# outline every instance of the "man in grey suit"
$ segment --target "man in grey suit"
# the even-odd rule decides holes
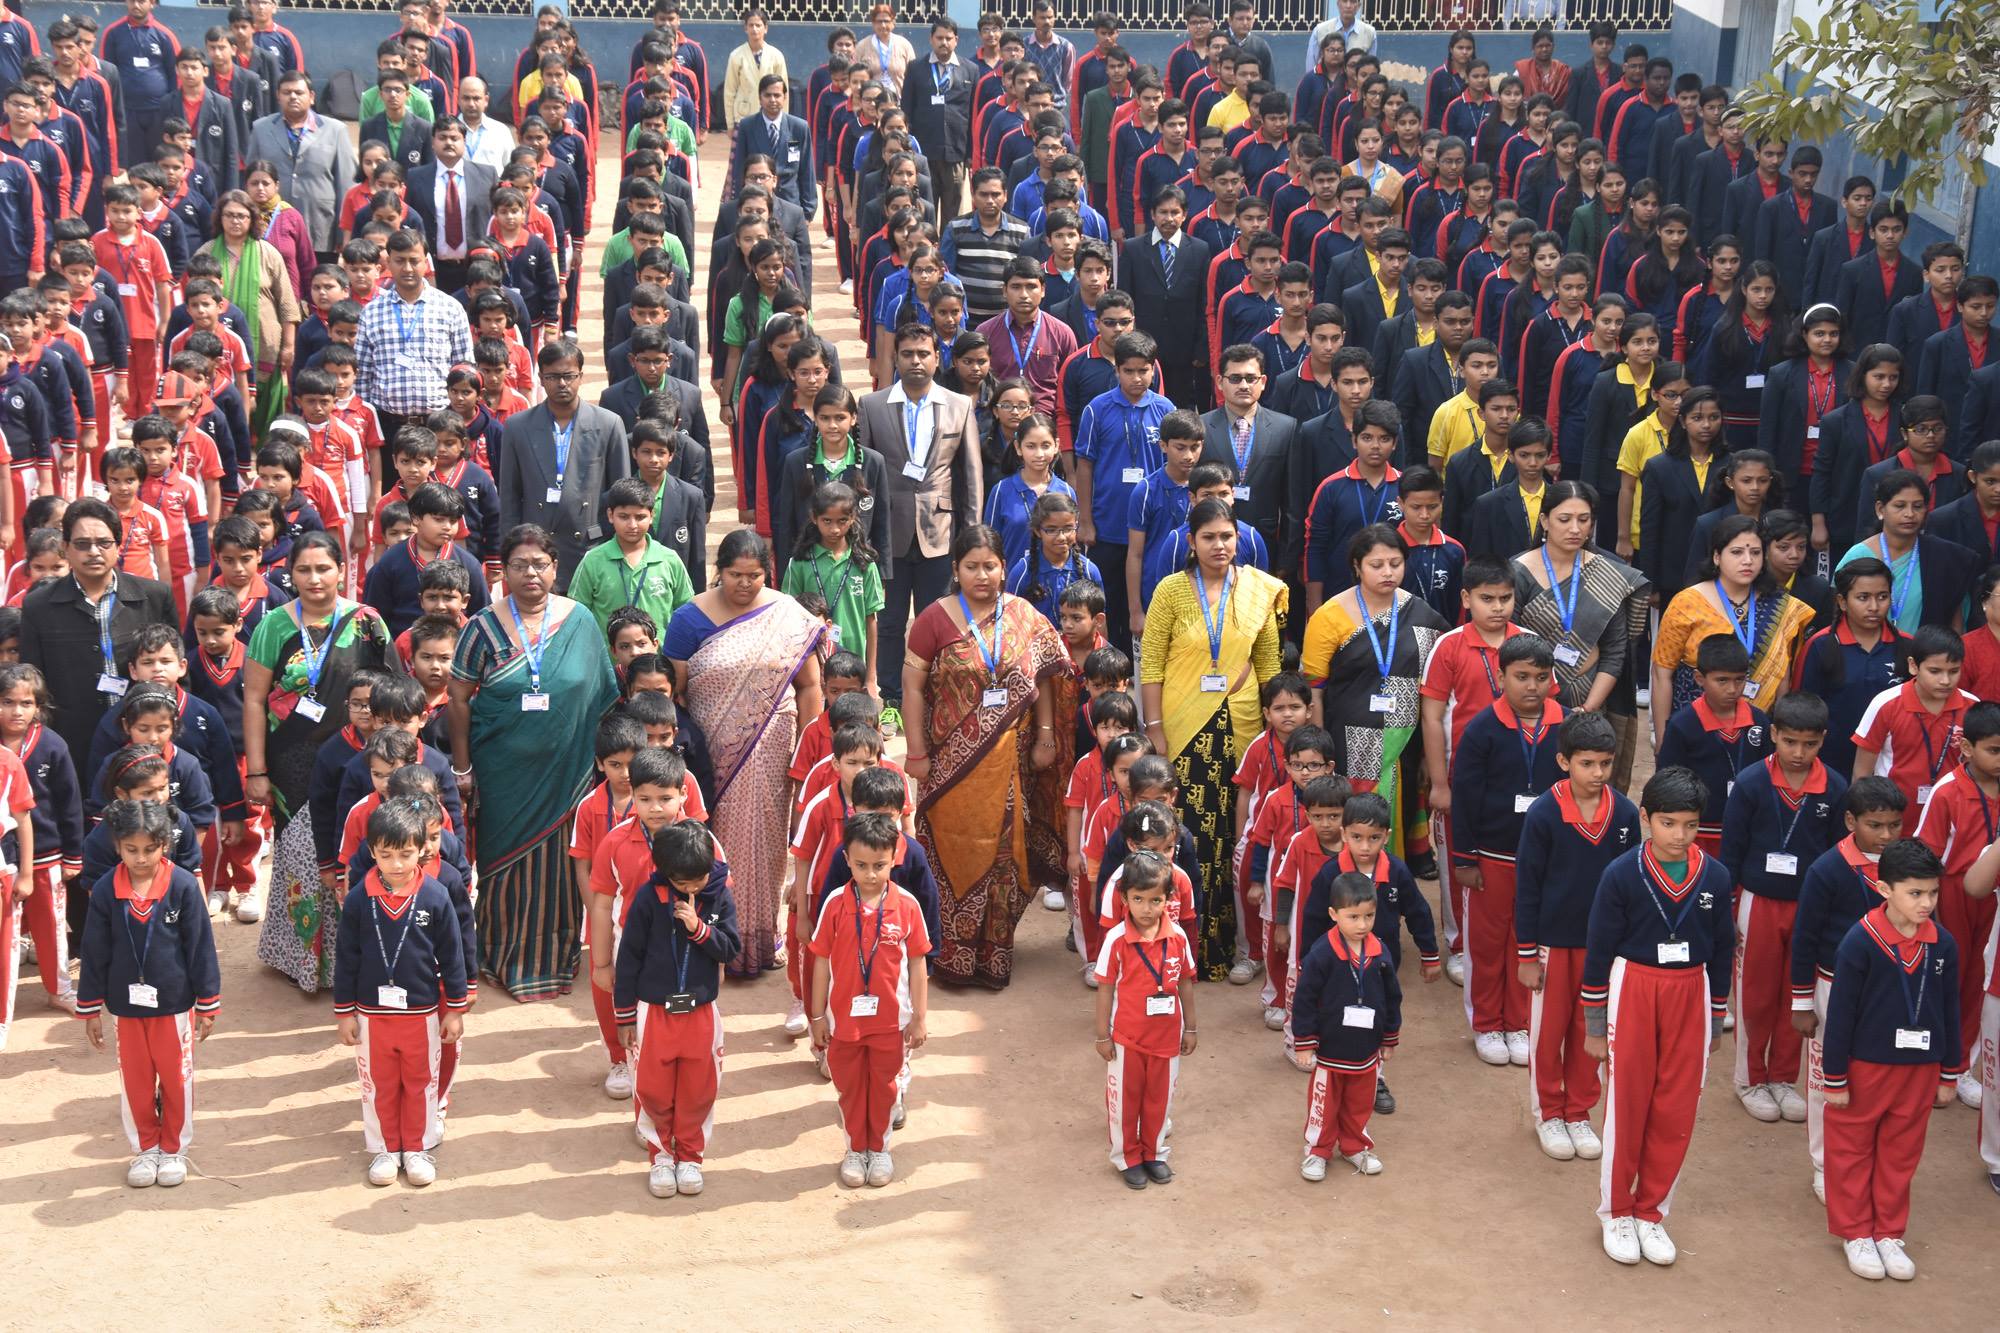
[[[247,159],[271,161],[277,171],[281,197],[299,211],[321,260],[331,260],[335,250],[334,236],[340,198],[355,177],[356,157],[346,124],[314,113],[312,84],[304,72],[294,71],[280,78],[277,90],[279,112],[256,121],[252,126]]]
[[[944,596],[951,579],[950,545],[962,529],[978,522],[984,489],[971,399],[934,384],[938,358],[936,332],[928,325],[909,323],[896,330],[897,383],[861,399],[859,443],[881,454],[890,475],[887,547],[881,550],[886,603],[878,622],[882,690],[888,706],[899,704],[906,627],[913,612]]]
[[[1265,380],[1262,356],[1254,346],[1239,344],[1223,349],[1219,362],[1223,405],[1203,416],[1204,443],[1201,461],[1227,464],[1236,472],[1234,516],[1263,534],[1274,561],[1285,561],[1292,533],[1303,531],[1304,509],[1311,496],[1294,497],[1289,493],[1288,470],[1298,424],[1293,419],[1259,405]]]
[[[543,403],[510,417],[503,428],[497,472],[502,533],[521,523],[539,524],[554,536],[558,554],[557,588],[563,591],[583,554],[607,535],[598,517],[599,499],[611,483],[630,475],[630,456],[624,424],[613,412],[580,401],[584,354],[574,341],[563,337],[543,345],[537,356],[539,378],[547,396]]]

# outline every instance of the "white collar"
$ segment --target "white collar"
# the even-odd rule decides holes
[[[900,404],[909,403],[916,403],[920,406],[929,402],[930,393],[935,391],[937,386],[934,379],[931,388],[921,400],[911,399],[908,395],[900,376],[894,383],[887,396],[887,401]]]

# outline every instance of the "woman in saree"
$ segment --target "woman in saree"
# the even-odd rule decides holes
[[[246,648],[244,664],[244,742],[247,800],[272,811],[276,834],[270,876],[270,896],[256,949],[260,961],[282,972],[309,995],[331,984],[339,906],[338,872],[321,870],[309,805],[311,782],[321,745],[350,725],[349,693],[362,672],[402,672],[387,625],[373,609],[340,596],[346,552],[338,541],[322,531],[302,535],[293,545],[289,568],[298,599],[261,618]]]
[[[1693,670],[1700,642],[1715,634],[1734,634],[1748,650],[1751,665],[1742,697],[1757,708],[1767,710],[1786,688],[1794,658],[1809,637],[1815,613],[1806,603],[1777,588],[1766,567],[1758,519],[1740,514],[1725,518],[1712,529],[1709,545],[1710,558],[1702,580],[1678,593],[1661,616],[1652,659],[1651,715],[1654,746],[1661,744],[1668,716],[1700,694]]]
[[[1011,979],[1015,928],[1036,887],[1029,853],[1033,772],[1053,766],[1059,752],[1050,681],[1072,667],[1058,631],[1026,599],[1004,595],[1006,569],[1001,538],[992,528],[975,524],[962,530],[952,544],[955,589],[923,610],[909,627],[903,669],[903,715],[908,747],[905,770],[919,785],[917,829],[937,879],[942,930],[933,975],[946,983],[1003,989]]]
[[[1247,937],[1239,947],[1232,860],[1235,840],[1236,768],[1250,742],[1263,730],[1260,689],[1280,668],[1278,621],[1288,602],[1284,582],[1252,567],[1235,567],[1238,531],[1227,502],[1209,498],[1194,505],[1187,520],[1192,553],[1186,569],[1161,580],[1149,604],[1141,644],[1139,676],[1148,734],[1155,751],[1173,761],[1180,782],[1182,815],[1195,836],[1200,868],[1197,966],[1208,981],[1224,980],[1239,961],[1247,962]]]
[[[568,853],[571,813],[594,779],[593,740],[600,719],[617,697],[616,679],[602,632],[588,609],[553,593],[557,578],[555,538],[539,526],[524,524],[511,529],[501,541],[499,560],[507,596],[473,616],[461,632],[453,659],[447,711],[453,772],[468,803],[477,792],[480,893],[475,907],[480,971],[493,977],[516,1001],[551,999],[568,992],[579,961],[581,912]]]
[[[718,547],[716,584],[676,611],[665,632],[662,649],[672,668],[678,695],[707,739],[716,789],[707,795],[713,830],[728,855],[743,944],[729,975],[749,979],[781,965],[777,925],[787,857],[787,772],[798,735],[822,710],[822,691],[818,651],[827,626],[788,595],[773,589],[771,546],[752,528],[728,532]],[[811,930],[795,911],[786,930],[786,958],[800,960]]]
[[[1334,739],[1333,769],[1346,775],[1357,791],[1376,790],[1389,801],[1393,819],[1390,851],[1402,857],[1412,845],[1422,846],[1428,834],[1415,790],[1420,774],[1419,747],[1414,744],[1420,719],[1418,690],[1432,647],[1449,626],[1425,601],[1402,589],[1407,551],[1405,540],[1393,526],[1378,524],[1364,528],[1352,539],[1348,554],[1357,584],[1322,604],[1305,626],[1300,669],[1313,686],[1313,717]]]
[[[256,209],[246,192],[229,190],[217,203],[218,234],[208,249],[221,266],[225,297],[242,311],[247,321],[249,351],[256,373],[256,399],[251,415],[253,437],[261,439],[264,426],[283,410],[293,359],[295,334],[301,319],[300,289],[295,287],[285,260],[275,246],[252,235]]]

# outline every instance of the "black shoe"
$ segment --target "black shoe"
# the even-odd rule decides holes
[[[1123,1181],[1128,1188],[1135,1190],[1142,1190],[1147,1187],[1148,1179],[1146,1167],[1142,1165],[1134,1165],[1126,1168],[1121,1172]]]
[[[2000,1194],[2000,1172],[1989,1173],[1989,1183],[1996,1194]]]
[[[1142,1164],[1142,1168],[1145,1174],[1154,1184],[1165,1184],[1171,1182],[1173,1178],[1172,1168],[1164,1161],[1154,1160]]]
[[[1414,878],[1436,880],[1440,871],[1434,852],[1427,851],[1419,856],[1410,858],[1407,863]]]
[[[1064,931],[1064,946],[1066,950],[1074,954],[1079,952],[1078,946],[1074,931]]]
[[[1389,1115],[1395,1112],[1397,1103],[1385,1080],[1378,1078],[1374,1101],[1374,1110],[1376,1114]]]

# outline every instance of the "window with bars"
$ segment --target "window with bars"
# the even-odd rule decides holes
[[[1546,22],[1561,28],[1581,29],[1590,22],[1603,19],[1616,23],[1621,31],[1662,30],[1671,27],[1673,0],[1364,0],[1363,17],[1380,32],[1442,32],[1461,27],[1477,30],[1530,27]],[[1124,31],[1181,31],[1181,6],[1171,0],[1053,0],[1058,29],[1087,31],[1094,14],[1107,10],[1117,15]],[[1256,30],[1267,33],[1307,33],[1333,11],[1327,0],[1259,0]],[[1033,0],[997,0],[989,6],[1015,28],[1026,29],[1031,23]],[[1211,10],[1227,12],[1225,1],[1211,4]],[[782,17],[783,2],[771,7],[775,17]]]
[[[284,0],[276,19],[282,25],[286,11],[343,12],[395,15],[398,11],[398,0]],[[516,17],[529,17],[539,0],[454,0],[449,9],[455,16]],[[241,0],[199,0],[204,7],[225,8]]]

